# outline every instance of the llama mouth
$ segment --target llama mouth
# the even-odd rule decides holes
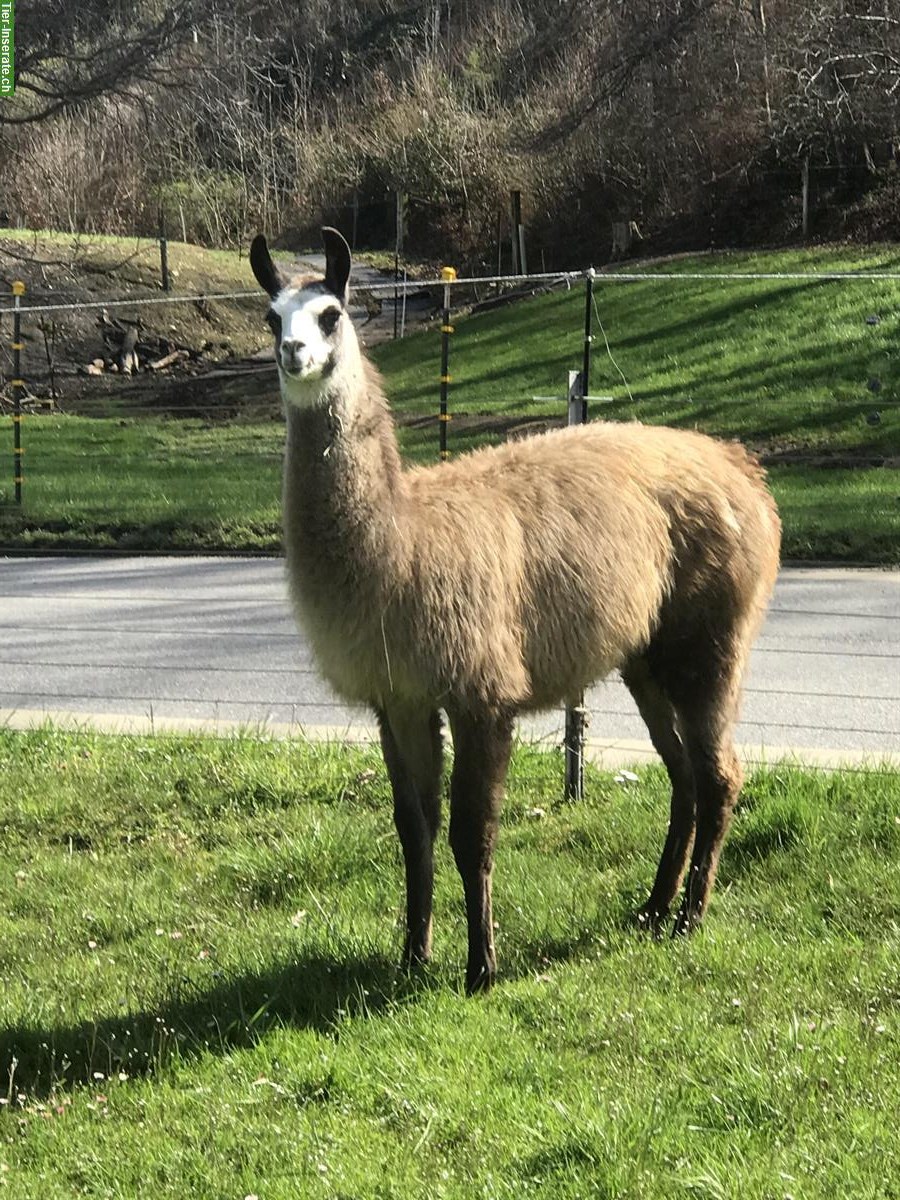
[[[288,379],[295,381],[299,381],[316,379],[320,377],[322,373],[322,367],[317,364],[309,364],[289,367],[282,365],[280,368],[283,375]]]

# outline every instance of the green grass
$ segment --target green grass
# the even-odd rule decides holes
[[[610,419],[638,419],[706,430],[720,436],[739,437],[761,451],[809,450],[899,454],[900,450],[900,281],[751,281],[717,280],[620,283],[599,278],[595,286],[597,306],[613,358],[630,386],[631,398],[596,325],[591,392],[615,398],[593,415]],[[581,285],[456,323],[452,347],[453,410],[528,418],[562,411],[532,398],[563,393],[568,369],[581,366],[585,289]],[[696,273],[900,269],[900,259],[893,253],[858,255],[835,251],[716,255],[677,260],[647,272],[682,271]],[[423,412],[433,391],[433,373],[422,372],[421,337],[379,347],[377,357],[389,380],[392,403],[399,412]],[[877,410],[881,421],[873,427],[868,419]]]
[[[23,512],[0,508],[0,537],[5,544],[26,548],[229,550],[281,550],[280,480],[284,433],[278,422],[213,424],[197,420],[112,420],[53,416],[26,422],[22,440],[26,447]]]
[[[600,337],[596,340],[591,392],[614,397],[593,414],[607,420],[639,418],[741,439],[773,462],[771,476],[784,520],[786,558],[897,564],[900,556],[900,362],[900,284],[896,281],[710,281],[597,283],[596,297],[612,357],[628,382],[630,396]],[[22,513],[0,511],[0,540],[7,546],[275,549],[279,543],[280,433],[276,422],[260,420],[260,400],[275,414],[271,381],[246,380],[246,421],[162,420],[147,406],[147,417],[115,416],[115,397],[105,397],[102,419],[35,417],[24,424],[26,500]],[[568,368],[580,365],[584,298],[579,286],[457,321],[452,345],[451,446],[454,454],[506,435],[510,427],[561,416],[562,404],[533,398],[561,394]],[[436,411],[440,335],[432,329],[376,350],[400,424],[403,452],[410,461],[437,460],[437,421],[425,419]],[[708,256],[677,261],[668,268],[702,272],[893,269],[899,260],[890,252],[818,251]],[[818,456],[819,462],[791,461],[797,455]]]
[[[280,486],[283,440],[283,426],[274,422],[213,425],[199,420],[127,420],[48,417],[26,422],[24,438],[27,451],[23,511],[0,507],[0,539],[5,547],[34,548],[280,551]],[[900,472],[883,468],[780,467],[769,468],[770,482],[784,519],[784,556],[791,559],[897,563],[900,553]],[[401,429],[401,442],[410,459],[426,460],[434,451],[435,430],[429,428],[427,441],[418,427]]]
[[[46,730],[23,735],[0,730],[0,1015],[0,1188],[10,1197],[372,1197],[771,1197],[897,1197],[900,1023],[898,862],[900,779],[888,772],[820,774],[776,766],[752,776],[734,824],[706,928],[688,943],[648,943],[626,929],[624,919],[650,882],[668,805],[658,770],[625,785],[591,771],[583,805],[563,804],[559,756],[522,749],[515,755],[498,854],[495,900],[502,982],[488,998],[462,998],[463,920],[459,882],[441,837],[436,904],[436,961],[423,980],[407,981],[393,968],[400,946],[401,871],[384,771],[374,753],[255,740],[119,739]]]

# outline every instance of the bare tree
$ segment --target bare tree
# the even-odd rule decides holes
[[[110,4],[95,0],[31,0],[17,10],[16,97],[0,106],[0,124],[12,125],[38,122],[104,96],[128,94],[136,84],[164,79],[166,55],[190,33],[202,14],[203,0],[188,0],[170,8],[164,5],[162,17],[154,7],[120,3]]]

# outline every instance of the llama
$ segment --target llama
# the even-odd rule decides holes
[[[406,931],[402,962],[409,968],[429,960],[432,942],[433,847],[439,825],[442,766],[441,710],[446,713],[453,738],[449,838],[464,890],[468,929],[467,992],[488,989],[496,974],[491,895],[493,855],[516,714],[575,700],[587,686],[617,668],[631,692],[672,782],[670,823],[654,884],[637,917],[638,925],[659,937],[687,874],[673,933],[690,933],[705,911],[742,776],[732,739],[742,675],[779,568],[780,522],[761,469],[742,448],[692,432],[633,424],[592,423],[476,451],[449,463],[404,469],[380,376],[361,350],[347,308],[350,250],[340,232],[325,228],[326,276],[285,277],[272,261],[264,236],[254,238],[249,261],[266,293],[287,427],[283,503],[288,579],[296,615],[311,641],[322,672],[340,695],[375,709],[406,871]]]

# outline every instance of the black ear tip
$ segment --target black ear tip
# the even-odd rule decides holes
[[[347,288],[351,267],[351,252],[347,241],[339,231],[332,227],[323,227],[321,232],[325,249],[326,259],[325,286],[346,304]]]
[[[351,251],[346,240],[339,230],[333,227],[328,226],[322,227],[321,231],[323,242],[327,250],[343,250],[349,255]]]
[[[267,293],[273,297],[278,294],[285,283],[271,258],[265,236],[257,233],[251,244],[249,258],[251,267],[256,280]]]

